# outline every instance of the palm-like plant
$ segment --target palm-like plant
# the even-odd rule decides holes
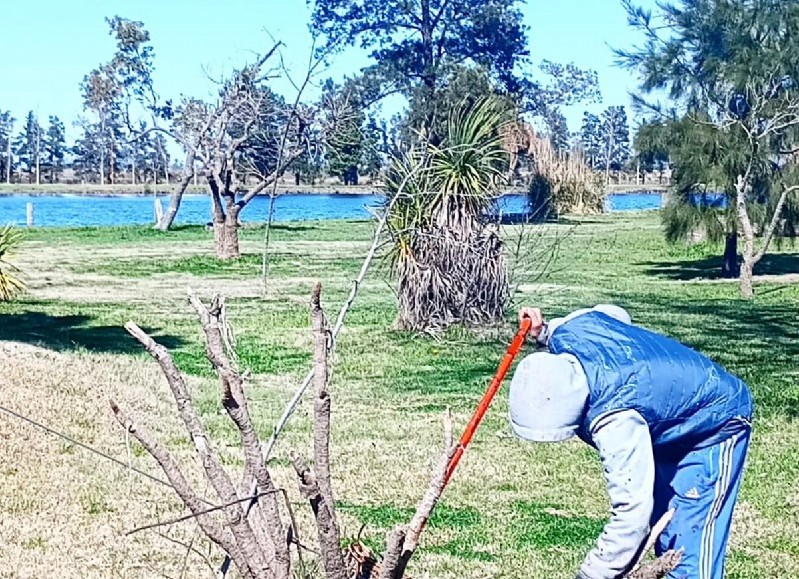
[[[19,276],[20,272],[13,264],[9,263],[8,259],[21,242],[22,234],[8,224],[0,232],[0,301],[10,301],[24,289],[25,285]]]
[[[446,138],[438,145],[424,144],[396,156],[387,181],[390,194],[388,228],[392,243],[392,266],[398,281],[399,323],[400,328],[424,331],[439,330],[455,322],[484,323],[499,319],[510,297],[502,242],[495,227],[484,219],[485,212],[497,200],[506,162],[506,154],[502,147],[499,130],[510,119],[505,104],[495,98],[484,98],[469,106],[460,107],[449,115]]]

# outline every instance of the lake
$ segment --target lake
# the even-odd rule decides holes
[[[20,195],[0,195],[0,225],[8,223],[22,226],[26,225],[26,203],[34,203],[35,226],[58,227],[143,225],[154,222],[154,196],[123,196],[59,195]],[[368,208],[377,207],[384,198],[380,195],[310,194],[288,194],[278,197],[275,206],[275,221],[290,221],[340,219],[361,219],[371,217]],[[661,193],[610,194],[606,200],[608,211],[635,211],[660,209],[662,201]],[[210,199],[207,195],[186,194],[177,217],[177,224],[202,224],[210,221],[211,212]],[[268,214],[269,197],[256,197],[241,214],[242,221],[264,221]],[[500,199],[499,206],[504,213],[523,213],[526,199],[523,195],[506,195]],[[168,205],[169,197],[159,195],[165,210]]]

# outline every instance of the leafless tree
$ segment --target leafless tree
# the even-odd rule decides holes
[[[206,355],[219,377],[222,405],[239,432],[244,459],[244,480],[237,485],[222,464],[192,400],[184,379],[166,348],[156,342],[136,324],[129,322],[125,327],[159,364],[167,380],[180,415],[204,470],[207,481],[214,490],[221,504],[211,509],[187,480],[180,465],[171,454],[145,426],[129,416],[112,401],[111,406],[117,419],[160,465],[173,489],[196,520],[203,533],[226,552],[244,579],[287,579],[292,576],[291,546],[296,540],[294,524],[280,506],[279,494],[262,454],[248,407],[245,379],[232,362],[225,343],[226,322],[223,298],[217,295],[208,307],[190,291],[189,300],[197,314],[206,338]],[[329,328],[320,302],[321,285],[317,283],[312,294],[311,313],[314,341],[314,421],[313,444],[314,468],[310,468],[297,452],[292,455],[301,493],[307,498],[315,518],[322,567],[328,579],[346,579],[353,576],[401,579],[408,561],[417,547],[419,534],[442,492],[447,462],[453,451],[450,426],[444,428],[448,432],[446,448],[433,475],[430,486],[409,525],[396,528],[391,535],[382,562],[361,545],[343,550],[334,504],[329,450],[332,412],[328,378],[328,352],[331,345]],[[253,478],[257,483],[257,501],[247,515],[246,504],[250,499],[249,483]]]

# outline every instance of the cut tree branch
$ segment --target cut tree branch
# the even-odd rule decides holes
[[[209,310],[190,288],[188,294],[189,300],[196,312],[206,337],[206,355],[220,378],[223,406],[240,433],[245,459],[245,470],[255,478],[261,494],[265,495],[261,502],[266,524],[264,529],[255,528],[256,535],[260,535],[260,543],[267,539],[269,556],[274,555],[277,565],[287,570],[290,565],[288,547],[280,514],[276,488],[262,458],[260,443],[250,416],[241,376],[233,367],[225,350],[225,345],[222,329],[221,315],[224,310],[224,300],[218,295],[214,296]]]
[[[333,505],[327,503],[321,493],[316,477],[308,466],[296,453],[292,453],[292,462],[298,477],[300,492],[309,502],[315,517],[325,574],[327,579],[349,579],[340,544],[340,533],[335,519]]]
[[[214,488],[221,502],[234,504],[225,510],[229,527],[254,577],[258,579],[277,576],[270,567],[240,504],[236,502],[239,497],[230,478],[211,449],[208,437],[190,398],[184,379],[166,348],[156,342],[134,322],[128,322],[125,326],[126,330],[143,345],[149,354],[159,363],[173,394],[178,410],[200,458],[209,481]]]

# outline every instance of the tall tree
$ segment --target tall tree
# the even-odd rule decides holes
[[[85,182],[99,181],[101,177],[100,168],[104,169],[102,175],[105,175],[105,160],[106,156],[103,152],[103,140],[100,134],[100,128],[98,124],[90,122],[87,118],[80,118],[74,124],[80,131],[71,150],[73,158],[72,167],[76,174]]]
[[[610,106],[602,113],[599,130],[600,140],[600,153],[607,183],[609,181],[611,170],[619,171],[629,158],[629,129],[625,106]]]
[[[668,140],[664,138],[664,130],[668,128],[664,122],[650,120],[639,125],[635,131],[634,148],[642,170],[646,173],[653,172],[658,172],[658,183],[662,185],[664,172],[669,165],[670,158]]]
[[[81,87],[84,103],[84,109],[92,114],[96,119],[94,124],[96,128],[94,134],[98,141],[96,147],[99,154],[97,160],[97,172],[100,184],[105,184],[111,167],[111,178],[113,182],[113,169],[116,164],[113,157],[117,149],[115,138],[116,132],[113,127],[118,123],[118,116],[117,99],[120,94],[121,89],[114,78],[112,71],[108,65],[94,70],[84,77]]]
[[[346,107],[350,112],[344,122],[340,123],[336,134],[331,136],[326,152],[328,170],[330,174],[339,178],[345,186],[358,184],[360,164],[364,143],[364,135],[363,130],[366,119],[363,102],[361,96],[352,82],[345,82],[342,86],[338,86],[329,79],[324,86],[324,98],[330,105],[330,110],[339,110]]]
[[[360,160],[361,173],[369,176],[374,180],[378,175],[386,163],[387,147],[387,139],[385,123],[377,120],[374,116],[369,115],[363,126],[362,133],[363,139]]]
[[[374,2],[363,0],[315,0],[313,6],[311,27],[315,33],[323,36],[331,47],[357,45],[372,50],[371,55],[376,62],[364,72],[388,92],[401,92],[410,99],[420,99],[428,104],[424,116],[424,127],[431,130],[435,109],[435,96],[450,67],[458,63],[471,62],[485,66],[502,83],[512,90],[518,90],[518,80],[514,74],[515,66],[528,55],[526,44],[527,34],[519,8],[520,0],[493,0],[478,2],[467,0],[423,0],[416,2],[393,0]]]
[[[12,136],[15,119],[11,115],[10,111],[0,111],[0,178],[4,179],[6,183],[10,183],[13,167],[12,144]]]
[[[530,64],[527,43],[527,31],[520,8],[524,0],[421,0],[415,3],[404,0],[387,0],[380,2],[364,0],[312,0],[312,31],[325,39],[327,50],[355,45],[370,50],[374,64],[363,70],[363,84],[370,87],[372,99],[377,101],[383,95],[399,92],[408,99],[412,113],[411,126],[435,141],[446,132],[447,112],[440,99],[440,92],[457,67],[478,67],[487,71],[493,85],[519,103],[525,111],[543,114],[547,107],[558,104],[568,104],[597,95],[596,73],[580,69],[572,64],[564,65],[546,61],[540,64],[540,71],[548,81],[533,80],[527,68]],[[440,122],[436,122],[436,116],[444,112]]]
[[[546,112],[545,118],[547,130],[547,135],[553,150],[558,154],[564,154],[568,152],[570,148],[570,134],[566,119],[559,109],[555,108]]]
[[[753,297],[753,269],[765,254],[775,235],[796,229],[799,188],[795,155],[799,147],[799,40],[795,33],[799,28],[799,2],[768,0],[689,0],[659,4],[656,12],[640,8],[625,0],[629,22],[646,37],[646,42],[636,49],[616,51],[622,62],[641,73],[641,92],[665,91],[673,108],[680,108],[679,114],[716,148],[722,150],[720,166],[726,183],[735,183],[728,200],[734,208],[736,234],[743,237],[743,262],[741,268],[741,295],[746,298]],[[657,103],[646,103],[642,98],[641,103],[657,114],[664,114],[664,108]]]
[[[29,181],[40,184],[42,154],[44,145],[44,131],[33,111],[29,111],[24,126],[16,141],[16,151],[20,164],[25,166]]]
[[[44,152],[48,169],[50,173],[50,183],[56,183],[64,168],[64,159],[66,150],[65,129],[63,122],[56,116],[49,116],[49,125],[46,133],[44,145]]]
[[[584,113],[580,136],[581,143],[586,159],[587,164],[593,169],[597,169],[600,165],[600,159],[602,150],[601,127],[601,122],[598,116],[587,111]]]

